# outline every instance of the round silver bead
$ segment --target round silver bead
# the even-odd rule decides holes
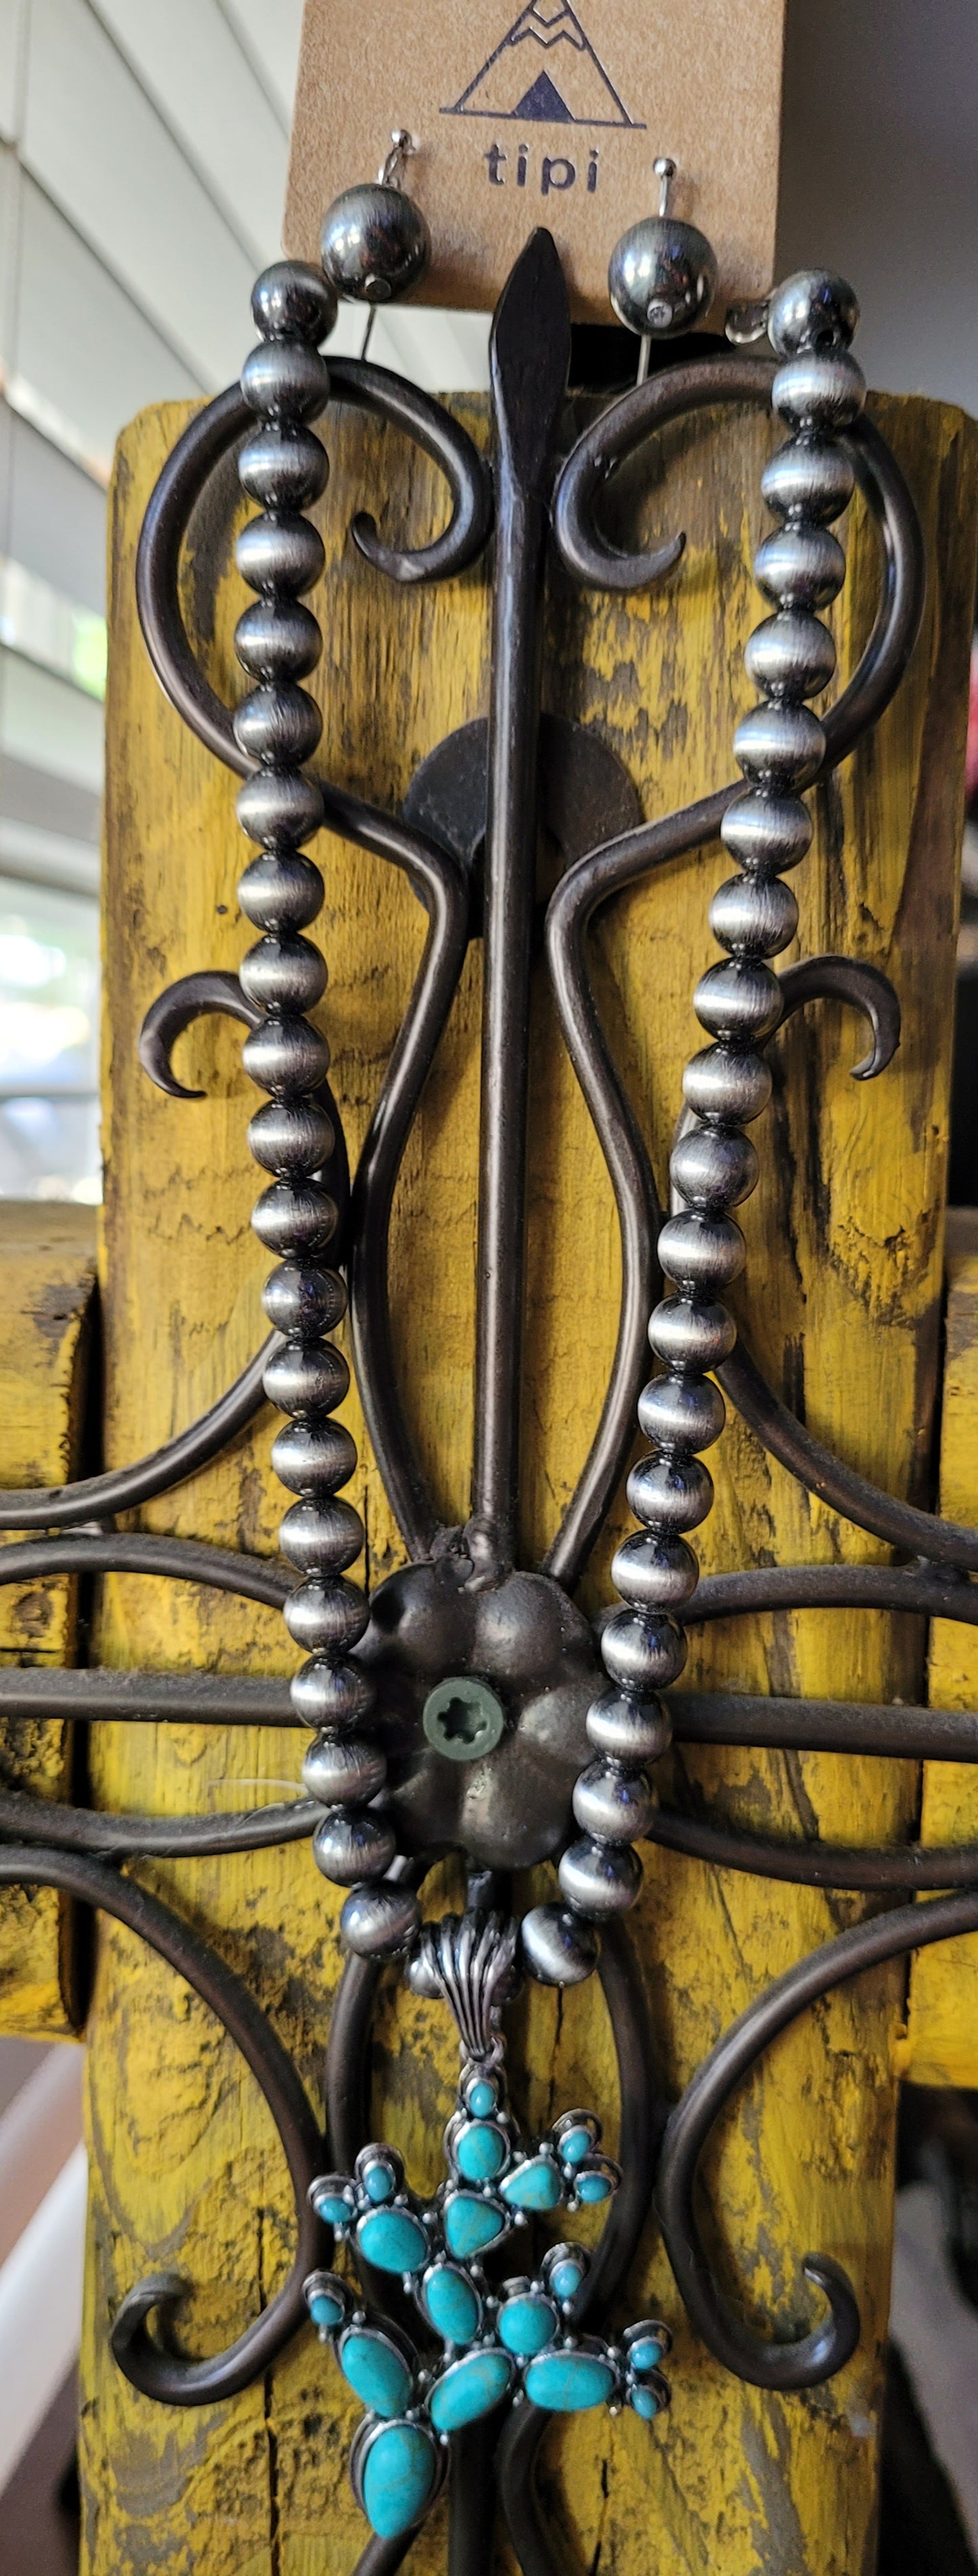
[[[292,1101],[271,1100],[263,1104],[248,1124],[248,1143],[254,1159],[266,1169],[283,1177],[313,1174],[324,1166],[332,1152],[335,1140],[333,1126],[327,1114],[313,1100],[300,1098]]]
[[[385,1879],[371,1885],[354,1886],[344,1903],[340,1916],[340,1934],[346,1948],[357,1955],[368,1958],[392,1958],[406,1950],[420,1929],[421,1915],[417,1897],[410,1889]]]
[[[319,742],[323,722],[315,700],[293,682],[264,683],[240,703],[233,716],[235,739],[248,758],[266,763],[300,763],[309,758]]]
[[[598,1940],[589,1925],[562,1905],[551,1903],[535,1907],[524,1917],[520,1929],[521,1958],[526,1973],[536,1981],[546,1985],[565,1987],[584,1982],[592,1973],[598,1961]]]
[[[600,1759],[588,1766],[579,1776],[573,1792],[573,1813],[583,1831],[609,1843],[630,1843],[645,1836],[655,1808],[655,1801],[641,1772],[626,1772],[613,1762]]]
[[[271,1015],[246,1039],[242,1052],[243,1066],[253,1082],[268,1093],[310,1095],[324,1079],[330,1062],[330,1051],[326,1041],[307,1019],[297,1016],[281,1017]]]
[[[774,291],[768,307],[767,326],[769,339],[777,354],[786,359],[804,351],[847,348],[859,323],[859,306],[852,287],[840,276],[824,270],[795,272]]]
[[[698,1454],[713,1445],[722,1433],[725,1421],[725,1406],[722,1394],[711,1380],[677,1377],[667,1374],[653,1379],[642,1392],[638,1406],[639,1423],[644,1435],[664,1448],[677,1447]],[[617,1576],[612,1573],[616,1588],[629,1598]],[[623,1550],[619,1549],[615,1564],[623,1557]]]
[[[246,358],[240,377],[242,395],[251,410],[266,417],[305,421],[315,418],[323,411],[329,399],[329,377],[325,362],[314,346],[297,338],[262,342]]]
[[[298,599],[271,600],[260,598],[247,607],[237,622],[234,639],[236,655],[244,668],[255,677],[270,681],[307,676],[317,666],[322,646],[321,628],[312,612]]]
[[[350,1377],[349,1367],[341,1351],[333,1343],[318,1340],[308,1343],[290,1341],[272,1355],[264,1372],[264,1390],[269,1402],[285,1413],[299,1417],[316,1412],[331,1413],[342,1401],[349,1387]]]
[[[305,1579],[286,1599],[283,1616],[290,1635],[296,1643],[310,1653],[323,1654],[339,1650],[345,1654],[360,1641],[369,1623],[369,1607],[362,1591],[339,1575],[321,1577],[313,1575]]]
[[[853,422],[865,403],[866,381],[856,360],[845,350],[826,356],[802,354],[789,360],[779,370],[772,388],[772,405],[792,427],[833,433]]]
[[[255,326],[265,339],[298,337],[318,345],[329,333],[335,324],[337,309],[336,294],[320,270],[308,264],[295,261],[280,261],[270,265],[259,274],[252,291],[251,308]]]
[[[316,783],[299,771],[260,769],[246,779],[237,795],[236,810],[242,829],[255,841],[302,843],[321,828],[323,816],[322,792]]]
[[[308,1252],[315,1254],[324,1250],[335,1231],[337,1216],[336,1204],[325,1191],[308,1182],[302,1184],[277,1181],[259,1198],[252,1215],[252,1227],[268,1250],[275,1253]]]
[[[704,1371],[714,1368],[732,1352],[737,1338],[736,1327],[726,1307],[721,1303],[674,1295],[661,1301],[653,1311],[648,1328],[648,1337],[652,1351],[670,1367]]]
[[[239,574],[257,592],[296,596],[313,587],[323,571],[325,556],[322,540],[313,523],[302,515],[286,514],[263,515],[248,521],[239,534],[234,551]]]
[[[630,1533],[618,1548],[612,1561],[611,1578],[617,1592],[629,1606],[649,1612],[677,1611],[695,1590],[699,1575],[695,1554],[680,1537],[641,1530]],[[605,1744],[602,1749],[616,1751],[617,1747]]]
[[[602,1659],[609,1678],[624,1693],[642,1700],[668,1687],[678,1678],[686,1663],[687,1647],[684,1633],[668,1616],[623,1608],[612,1613],[602,1627],[600,1642]]]
[[[364,1526],[359,1514],[351,1504],[338,1497],[320,1501],[302,1500],[291,1506],[280,1523],[279,1540],[282,1551],[302,1573],[326,1566],[335,1571],[343,1571],[356,1561],[364,1546]]]
[[[424,2000],[444,2000],[444,1988],[432,1950],[427,1943],[421,1943],[407,1960],[404,1971],[404,1983],[415,1996]]]
[[[345,1286],[337,1273],[319,1266],[284,1263],[271,1273],[262,1291],[262,1302],[267,1318],[274,1328],[285,1335],[314,1337],[334,1330],[346,1311],[347,1300]]]
[[[370,1712],[374,1704],[375,1690],[370,1676],[359,1666],[348,1663],[329,1664],[314,1656],[301,1667],[290,1682],[290,1699],[298,1723],[331,1733],[346,1734],[354,1730]]]
[[[246,953],[238,973],[246,998],[270,1013],[305,1013],[315,1006],[326,987],[327,973],[324,957],[313,943],[302,938],[268,935]],[[249,1033],[242,1052],[249,1071],[248,1052],[256,1040],[266,1037],[264,1028]],[[328,1068],[329,1050],[325,1040],[315,1031],[312,1038],[325,1055],[319,1080]],[[309,1024],[303,1019],[293,1025],[306,1029]]]
[[[845,576],[845,558],[841,547],[829,529],[819,526],[799,526],[789,521],[782,529],[771,533],[762,542],[753,561],[755,582],[770,598],[785,607],[810,609],[829,603],[841,590]]]
[[[745,1200],[755,1188],[758,1174],[757,1152],[749,1138],[735,1128],[727,1130],[696,1123],[678,1138],[670,1159],[670,1175],[673,1186],[687,1205],[719,1213]]]
[[[810,810],[800,799],[751,789],[736,797],[727,809],[720,826],[720,836],[726,848],[746,871],[765,870],[786,871],[801,863],[811,845],[813,826]]]
[[[667,1220],[660,1232],[658,1243],[659,1260],[665,1275],[692,1293],[722,1288],[743,1269],[745,1254],[743,1237],[734,1220],[709,1217],[691,1212]]]
[[[242,489],[267,509],[295,510],[305,508],[322,494],[328,481],[329,463],[326,451],[316,434],[301,424],[275,421],[258,426],[239,453],[238,474]]]
[[[801,438],[784,443],[772,456],[762,471],[761,490],[768,507],[783,516],[798,515],[815,522],[828,523],[839,517],[852,497],[855,480],[853,464],[843,448],[835,442]]]
[[[815,696],[829,684],[836,667],[836,647],[829,629],[813,615],[787,609],[761,622],[748,639],[744,657],[747,674],[755,686],[771,695]]]
[[[587,1920],[601,1922],[614,1919],[628,1910],[635,1901],[641,1885],[642,1871],[638,1856],[630,1846],[612,1846],[584,1836],[565,1851],[559,1863],[558,1876],[562,1893],[570,1906]]]
[[[760,960],[737,958],[710,967],[695,989],[694,1004],[698,1017],[711,1035],[729,1042],[738,1038],[759,1039],[772,1035],[783,1017],[783,997],[777,976]]]
[[[766,957],[780,953],[796,935],[798,924],[798,903],[791,889],[777,879],[740,877],[728,881],[716,891],[709,908],[709,921],[717,941],[729,950]]]
[[[654,1701],[644,1702],[619,1691],[613,1690],[603,1694],[592,1703],[587,1715],[586,1726],[589,1741],[598,1753],[625,1763],[641,1764],[658,1760],[668,1749],[672,1739],[672,1731],[666,1708]],[[641,1537],[639,1544],[648,1546],[652,1543]]]
[[[307,1750],[302,1765],[302,1779],[309,1796],[327,1808],[350,1803],[368,1804],[384,1784],[387,1768],[385,1755],[380,1748],[355,1735],[343,1739],[335,1736],[319,1735]]]
[[[320,238],[320,250],[324,273],[340,295],[373,304],[384,304],[418,284],[430,259],[430,235],[424,216],[414,201],[398,188],[378,182],[357,185],[343,192],[326,211]]]
[[[332,1493],[347,1483],[355,1471],[357,1460],[355,1443],[344,1425],[324,1416],[313,1423],[305,1421],[285,1424],[273,1443],[271,1456],[274,1473],[290,1490],[309,1496]]]
[[[747,1124],[760,1116],[769,1103],[772,1087],[771,1069],[764,1057],[754,1051],[715,1044],[697,1053],[687,1065],[683,1077],[684,1097],[689,1108],[699,1117],[723,1117]]]
[[[390,1824],[366,1810],[337,1809],[326,1815],[312,1837],[313,1856],[323,1875],[333,1883],[343,1886],[355,1886],[358,1882],[383,1877],[396,1856],[396,1836]]]
[[[735,729],[733,749],[739,765],[749,779],[764,778],[784,787],[806,786],[816,775],[825,755],[825,735],[820,723],[807,707],[775,701],[752,708]]]
[[[682,1532],[697,1527],[708,1515],[713,1501],[713,1484],[708,1471],[696,1457],[686,1461],[666,1455],[641,1459],[630,1472],[627,1488],[630,1508],[643,1524]],[[614,1676],[625,1682],[631,1676],[621,1673]]]
[[[608,292],[617,319],[635,333],[665,340],[688,330],[709,310],[717,290],[717,261],[708,240],[698,229],[668,215],[642,218],[618,240],[608,266]]]

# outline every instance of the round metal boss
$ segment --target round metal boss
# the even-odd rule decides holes
[[[466,1762],[485,1757],[496,1749],[504,1730],[504,1711],[497,1696],[487,1683],[474,1677],[464,1676],[445,1679],[430,1692],[424,1706],[422,1720],[425,1736],[436,1751],[452,1761]]]

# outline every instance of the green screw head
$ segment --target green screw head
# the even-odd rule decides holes
[[[487,1683],[477,1678],[464,1676],[445,1679],[430,1692],[424,1706],[422,1721],[425,1736],[435,1750],[451,1761],[468,1762],[483,1758],[494,1751],[504,1731],[504,1711],[495,1693]]]

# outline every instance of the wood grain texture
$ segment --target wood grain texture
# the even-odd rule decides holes
[[[938,1945],[914,1959],[911,1977],[907,2032],[896,2053],[900,2070],[912,2083],[978,2087],[978,1936]],[[973,1251],[950,1259],[941,1427],[940,1509],[949,1518],[972,1523],[978,1516],[978,1255]],[[978,1840],[978,1777],[968,1765],[924,1764],[920,1841],[939,1846]],[[943,1621],[933,1621],[930,1633],[928,1697],[934,1706],[978,1712],[978,1640],[974,1631]]]
[[[749,1259],[741,1303],[759,1357],[816,1431],[896,1492],[922,1496],[937,1363],[955,902],[978,461],[974,433],[957,412],[883,399],[875,409],[915,488],[935,578],[909,681],[876,735],[817,798],[817,846],[798,879],[804,951],[843,949],[887,967],[903,999],[906,1043],[876,1086],[849,1082],[862,1035],[835,1004],[808,1011],[776,1044],[777,1100],[762,1139],[763,1184],[746,1213]],[[169,2414],[129,2392],[108,2358],[105,2318],[134,2279],[174,2260],[196,2285],[181,2328],[191,2349],[213,2349],[239,2329],[282,2272],[291,2228],[281,2160],[228,2041],[129,1935],[103,1929],[91,2039],[92,2218],[83,2371],[85,2576],[348,2576],[364,2537],[344,2474],[352,2412],[331,2362],[304,2336],[262,2385],[223,2410]],[[818,2245],[847,2262],[865,2303],[865,2340],[845,2377],[807,2400],[766,2398],[725,2377],[693,2342],[652,2235],[620,2314],[660,2307],[677,2329],[674,2411],[661,2437],[629,2417],[549,2433],[542,2482],[557,2553],[607,2576],[642,2576],[650,2563],[750,2576],[869,2576],[873,2555],[875,2428],[888,2264],[894,2095],[890,2059],[903,1988],[898,1972],[866,1978],[781,2043],[727,2122],[707,2174],[719,2264],[757,2321],[799,2321],[799,2256]],[[151,1094],[135,1068],[136,1028],[156,990],[191,967],[237,965],[247,938],[233,892],[243,857],[230,784],[159,699],[135,631],[131,567],[142,506],[184,413],[146,413],[123,440],[115,479],[108,808],[105,1265],[107,1450],[113,1462],[163,1436],[212,1399],[257,1343],[262,1257],[247,1228],[256,1185],[243,1142],[249,1100],[232,1031],[197,1029],[180,1042],[178,1066],[208,1097],[182,1106]],[[670,432],[645,468],[647,524],[688,529],[685,563],[660,596],[608,602],[552,582],[546,702],[597,727],[620,753],[650,813],[665,813],[728,777],[733,725],[749,701],[741,650],[759,611],[747,566],[765,520],[757,492],[771,425],[733,413]],[[396,806],[420,755],[487,704],[485,572],[430,592],[395,593],[344,546],[354,505],[419,538],[444,516],[431,470],[381,429],[329,416],[332,479],[324,502],[323,768],[346,784]],[[523,1478],[523,1547],[539,1554],[588,1445],[614,1340],[619,1264],[610,1190],[540,976],[535,994]],[[411,1419],[445,1516],[465,1514],[470,1447],[480,961],[474,947],[405,1161],[392,1238],[394,1337]],[[720,1875],[651,1851],[637,1922],[665,2083],[674,2088],[766,1978],[859,1912],[859,1903]],[[729,865],[715,846],[618,902],[594,935],[596,987],[661,1176],[696,1024],[689,996],[712,951],[706,902]],[[155,1868],[152,1876],[251,1979],[316,2095],[338,1961],[334,1896],[303,1852]],[[420,952],[424,921],[407,887],[380,862],[323,836],[326,1026],[351,1149],[359,1146]],[[879,1841],[909,1829],[914,1776],[882,1762],[685,1753],[676,1790],[764,1828]],[[878,1699],[919,1691],[922,1644],[893,1621],[835,1616],[772,1619],[713,1633],[691,1658],[694,1681]],[[250,1802],[296,1775],[299,1737],[100,1729],[93,1759],[99,1800],[160,1810]],[[97,1639],[105,1661],[280,1670],[291,1660],[272,1614],[121,1578],[103,1586]],[[708,1565],[881,1554],[803,1494],[732,1424],[717,1456],[717,1509],[703,1537]],[[376,2032],[374,2118],[422,2189],[436,2182],[455,2053],[442,2012],[400,1996],[392,1980]],[[577,2100],[614,2104],[609,2036],[591,1987],[561,1999],[535,1989],[512,2014],[513,2089],[530,2125]],[[264,1419],[230,1456],[142,1514],[144,1524],[270,1550],[277,1516]],[[230,484],[190,548],[187,609],[218,687],[238,694],[230,637],[243,594],[226,565]],[[857,509],[838,631],[844,671],[866,637],[876,590],[875,542]],[[353,1490],[366,1516],[371,1584],[402,1557],[369,1452]],[[445,2505],[411,2554],[418,2576],[444,2567]],[[611,1530],[581,1597],[604,1598]]]
[[[0,1203],[0,1306],[4,1326],[0,1365],[0,1484],[11,1487],[55,1485],[79,1471],[95,1277],[95,1211],[71,1205]],[[79,2009],[70,1905],[53,1891],[9,1889],[0,1893],[0,2032],[35,2038],[67,2037],[77,2029]],[[0,1659],[7,1664],[72,1664],[75,1654],[78,1585],[60,1576],[0,1590]],[[51,1799],[67,1797],[72,1728],[23,1714],[0,1721],[0,1781]]]

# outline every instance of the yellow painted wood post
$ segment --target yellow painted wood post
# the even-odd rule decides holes
[[[95,1211],[71,1205],[0,1203],[0,1310],[3,1316],[3,1346],[0,1355],[0,1484],[11,1487],[56,1485],[79,1473],[95,1276]],[[52,1891],[0,1890],[0,2032],[41,2039],[75,2034],[81,2009],[71,1905]],[[6,1664],[71,1664],[75,1659],[77,1584],[67,1577],[49,1577],[0,1590],[0,1660]],[[68,1796],[71,1727],[21,1714],[0,1720],[0,1782],[54,1800]]]
[[[911,1973],[907,2034],[898,2051],[899,2068],[912,2083],[978,2087],[978,1935],[937,1946],[915,1958]],[[978,1516],[978,1248],[956,1252],[950,1259],[941,1427],[940,1510],[948,1518],[972,1523]],[[978,1770],[963,1764],[924,1764],[921,1827],[921,1843],[941,1846],[978,1840]],[[929,1659],[929,1700],[938,1707],[978,1712],[978,1634],[970,1628],[935,1619],[931,1627]],[[978,1215],[973,1216],[970,1230],[978,1247]]]
[[[891,1071],[868,1089],[848,1081],[858,1039],[837,1005],[810,1012],[777,1042],[777,1100],[763,1139],[764,1182],[745,1214],[749,1261],[741,1303],[759,1359],[818,1433],[894,1492],[920,1495],[936,1383],[957,861],[978,460],[971,424],[932,404],[880,400],[874,408],[915,489],[932,569],[929,609],[907,683],[875,735],[817,797],[817,844],[798,879],[804,952],[844,949],[886,967],[901,994],[907,1039]],[[180,2326],[188,2349],[216,2350],[268,2296],[285,2263],[292,2224],[281,2158],[229,2040],[129,1934],[102,1927],[90,2053],[92,2200],[83,2374],[84,2570],[101,2576],[347,2576],[365,2538],[344,2471],[354,2409],[329,2359],[304,2335],[263,2382],[226,2408],[170,2413],[133,2394],[111,2364],[106,2320],[135,2279],[174,2262],[196,2285]],[[551,2530],[577,2564],[642,2576],[651,2562],[731,2576],[871,2576],[877,2408],[892,2199],[893,2049],[903,1989],[898,1971],[861,1979],[779,2044],[727,2120],[707,2172],[721,2267],[756,2321],[798,2320],[800,2257],[814,2244],[846,2262],[864,2301],[865,2339],[845,2375],[810,2399],[767,2397],[726,2377],[693,2341],[651,2232],[621,2314],[659,2307],[677,2328],[674,2412],[660,2435],[629,2418],[550,2431],[542,2475]],[[236,967],[248,938],[234,901],[243,852],[231,785],[158,697],[134,625],[132,563],[142,507],[184,414],[147,413],[122,442],[115,480],[108,804],[105,1255],[107,1453],[112,1463],[164,1436],[215,1397],[259,1341],[261,1255],[249,1232],[248,1094],[232,1032],[210,1026],[181,1041],[180,1070],[208,1093],[192,1106],[154,1096],[135,1067],[139,1018],[161,985],[200,965]],[[730,412],[668,433],[648,515],[689,531],[683,567],[659,596],[610,602],[553,584],[546,703],[595,726],[622,757],[649,813],[667,812],[730,776],[732,728],[749,699],[741,648],[759,612],[749,573],[770,424]],[[396,807],[419,756],[487,703],[487,592],[482,568],[435,592],[394,592],[344,545],[356,505],[419,537],[444,515],[431,469],[386,432],[345,415],[327,418],[322,768],[339,781]],[[523,1533],[528,1559],[545,1543],[586,1449],[614,1342],[619,1260],[610,1191],[540,975],[535,997]],[[406,1158],[393,1225],[394,1341],[410,1416],[445,1517],[465,1515],[470,1438],[480,958],[474,948]],[[665,2080],[675,2087],[763,1982],[858,1912],[859,1902],[736,1878],[650,1851],[637,1927]],[[707,899],[730,865],[714,846],[614,905],[595,934],[596,980],[614,1044],[662,1175],[684,1060],[698,1040],[690,994],[711,953]],[[249,1978],[316,2095],[338,1961],[336,1896],[295,1850],[146,1870]],[[407,887],[376,860],[323,836],[326,1026],[352,1152],[359,1146],[422,946],[423,919]],[[920,1691],[921,1644],[891,1620],[836,1615],[764,1619],[696,1647],[693,1681],[874,1699]],[[686,1753],[682,1766],[726,1815],[764,1827],[880,1841],[907,1833],[916,1791],[909,1769],[867,1760]],[[132,1726],[97,1730],[92,1775],[99,1803],[173,1811],[270,1797],[298,1771],[298,1736]],[[105,1662],[284,1670],[291,1659],[273,1615],[184,1588],[119,1577],[103,1586],[96,1644]],[[734,1423],[722,1443],[706,1564],[882,1554],[803,1495]],[[441,2011],[403,1997],[391,1977],[377,2031],[374,2118],[422,2189],[436,2182],[455,2051]],[[614,2105],[608,2028],[592,1987],[560,1997],[534,1989],[512,2015],[514,2094],[530,2125],[578,2099]],[[277,1514],[264,1418],[228,1457],[140,1515],[143,1525],[271,1551]],[[226,697],[238,692],[230,635],[244,596],[228,564],[229,477],[190,551],[187,610],[208,670]],[[868,633],[877,582],[876,544],[857,506],[838,621],[844,671]],[[351,1396],[373,1584],[402,1554]],[[411,2553],[418,2576],[444,2568],[444,2506]],[[598,1602],[623,1502],[582,1597]]]

